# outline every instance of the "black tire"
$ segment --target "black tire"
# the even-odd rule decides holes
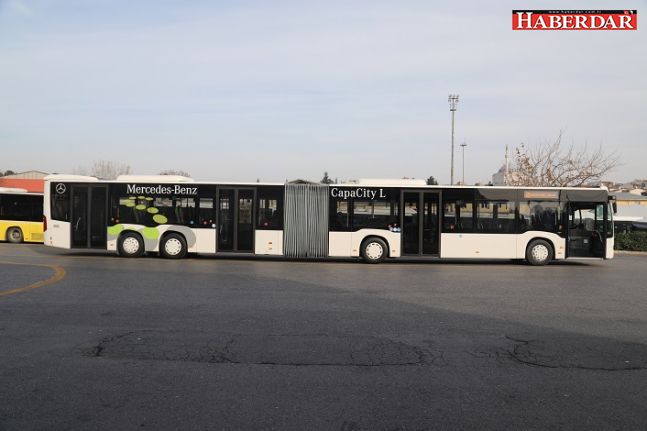
[[[174,259],[179,259],[185,257],[187,253],[187,246],[185,238],[181,235],[176,233],[171,233],[163,237],[160,243],[160,255],[165,258]]]
[[[535,266],[540,266],[545,265],[549,262],[553,260],[554,254],[553,249],[550,243],[545,240],[538,239],[530,242],[527,247],[526,254],[526,259],[529,264]]]
[[[361,255],[366,263],[376,264],[381,262],[387,258],[388,254],[388,249],[387,245],[383,239],[375,237],[369,237],[362,242],[361,249]]]
[[[145,251],[145,246],[144,242],[142,238],[138,233],[132,232],[126,232],[119,237],[118,244],[118,251],[120,256],[130,258],[139,257],[143,255]]]
[[[12,227],[8,229],[7,228],[6,236],[6,240],[11,243],[22,243],[24,239],[23,233],[21,229],[17,227]]]

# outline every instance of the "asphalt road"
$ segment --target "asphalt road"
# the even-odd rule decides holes
[[[197,257],[174,262],[157,258],[124,259],[105,253],[76,253],[37,246],[0,243],[0,430],[135,430],[408,430],[465,429],[483,430],[520,429],[647,430],[647,256],[623,256],[611,261],[570,262],[536,268],[512,263],[400,262],[372,265],[349,262],[321,262]]]

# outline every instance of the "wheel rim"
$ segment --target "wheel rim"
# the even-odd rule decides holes
[[[381,258],[384,252],[382,245],[376,242],[371,242],[366,246],[365,253],[367,257],[371,260],[376,260]]]
[[[14,229],[9,232],[9,236],[12,241],[19,241],[21,237],[20,233],[18,230]]]
[[[139,251],[140,247],[140,243],[139,240],[133,237],[127,237],[122,243],[122,248],[126,254],[135,254]]]
[[[538,262],[543,262],[547,260],[549,255],[549,251],[547,247],[545,245],[541,244],[537,244],[532,248],[531,252],[532,258]]]
[[[180,254],[182,252],[183,246],[181,242],[181,241],[176,238],[171,238],[165,242],[164,248],[165,252],[169,255],[175,256]]]

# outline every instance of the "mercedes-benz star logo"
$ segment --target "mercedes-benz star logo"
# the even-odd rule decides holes
[[[66,188],[65,184],[61,183],[58,183],[55,188],[56,192],[59,194],[63,194],[66,192]]]

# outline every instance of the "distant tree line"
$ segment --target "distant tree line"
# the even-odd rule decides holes
[[[115,179],[119,176],[132,174],[132,168],[127,164],[113,161],[103,160],[95,160],[90,167],[84,166],[79,166],[73,170],[73,174],[80,175],[86,175],[96,177],[100,179],[109,180]]]
[[[158,174],[161,175],[174,175],[187,177],[191,177],[190,173],[186,172],[188,171],[173,169],[169,169],[163,171]]]
[[[320,181],[321,184],[337,184],[339,180],[335,177],[334,181],[329,175],[328,172],[324,172],[324,176],[323,177]],[[437,185],[439,184],[437,180],[436,180],[434,176],[431,176],[427,178],[426,183],[428,185]],[[403,177],[403,179],[410,179],[407,177]]]
[[[77,175],[86,175],[95,177],[106,180],[113,180],[122,175],[129,175],[133,174],[133,170],[129,164],[125,163],[106,160],[95,160],[91,166],[79,166],[73,170],[73,173]],[[186,171],[178,169],[168,169],[160,172],[159,175],[176,175],[190,177],[191,175]]]

